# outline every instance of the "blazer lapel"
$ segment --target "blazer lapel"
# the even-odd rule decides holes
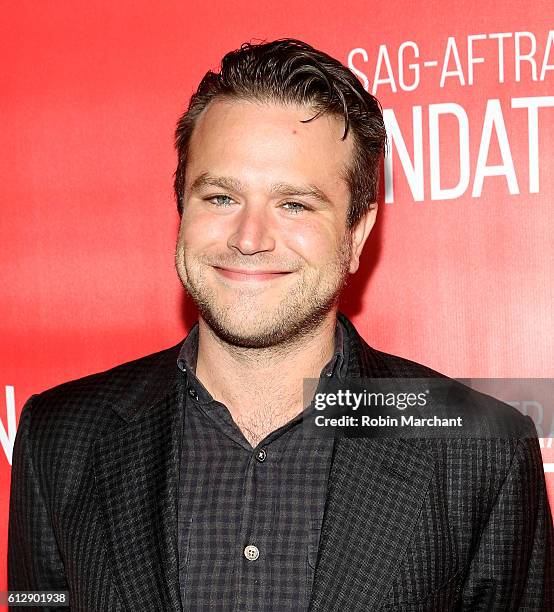
[[[364,612],[378,609],[392,584],[398,570],[426,494],[433,471],[433,460],[415,439],[379,438],[347,438],[341,430],[337,430],[326,503],[310,608],[310,612],[344,610]],[[366,344],[346,317],[339,312],[339,317],[346,326],[351,342],[348,378],[395,377],[379,354]]]
[[[150,610],[177,611],[182,609],[179,586],[177,534],[177,495],[180,428],[184,404],[182,386],[175,379],[166,390],[165,394],[146,410],[136,410],[126,425],[96,443],[94,451],[94,470],[99,503],[106,533],[106,544],[112,564],[114,579],[125,607],[130,610]],[[177,370],[176,361],[172,367]]]
[[[396,439],[355,439],[337,438],[321,535],[321,542],[310,607],[311,611],[358,611],[377,610],[392,583],[398,569],[423,502],[432,472],[427,454],[409,441]]]

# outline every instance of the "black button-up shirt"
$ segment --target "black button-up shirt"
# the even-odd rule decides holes
[[[308,610],[327,490],[327,484],[334,442],[333,437],[303,437],[302,413],[268,435],[254,449],[246,439],[225,405],[215,400],[195,375],[198,344],[198,323],[189,332],[177,360],[187,389],[181,445],[178,515],[179,543],[179,574],[184,610],[198,612],[202,610],[279,612]],[[322,370],[317,391],[321,393],[330,379],[344,381],[348,360],[348,335],[337,318],[334,355]]]

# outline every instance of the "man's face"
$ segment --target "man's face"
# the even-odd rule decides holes
[[[356,271],[361,250],[373,223],[376,210],[371,211],[351,233],[346,226],[349,190],[340,174],[352,160],[353,144],[351,134],[342,142],[344,120],[325,114],[308,123],[299,122],[316,114],[311,108],[218,99],[214,101],[199,118],[190,142],[183,211],[176,252],[176,267],[183,284],[196,303],[202,317],[220,338],[233,345],[258,348],[275,346],[312,330],[334,308],[349,273]]]

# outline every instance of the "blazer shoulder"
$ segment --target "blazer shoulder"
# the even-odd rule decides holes
[[[411,378],[432,379],[430,384],[439,390],[437,397],[444,398],[445,402],[439,408],[435,402],[434,408],[437,415],[446,418],[453,411],[462,416],[467,424],[466,429],[472,432],[474,437],[492,438],[497,435],[501,438],[512,439],[537,438],[537,432],[531,418],[523,414],[513,406],[492,396],[471,387],[465,383],[414,361],[379,351],[374,351],[379,354],[379,358],[387,362],[389,369],[395,373],[399,378]]]
[[[537,438],[537,431],[531,418],[523,414],[511,405],[492,396],[479,391],[460,381],[420,363],[375,349],[362,339],[362,349],[369,377],[374,376],[395,379],[432,379],[433,386],[437,386],[442,390],[436,397],[444,397],[447,401],[434,405],[435,412],[442,417],[449,417],[448,412],[453,410],[464,417],[477,438],[481,434],[490,437],[495,433],[504,438]]]
[[[55,386],[32,396],[29,402],[34,421],[79,413],[81,419],[88,415],[113,412],[110,408],[122,416],[137,409],[145,403],[152,403],[165,392],[174,381],[178,372],[177,359],[182,341],[173,346],[117,365],[106,370],[90,374]]]

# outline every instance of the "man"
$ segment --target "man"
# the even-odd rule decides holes
[[[246,45],[224,57],[220,74],[207,73],[176,130],[178,159],[175,186],[181,221],[176,254],[177,273],[199,309],[199,319],[185,340],[172,348],[32,396],[23,409],[14,450],[9,537],[9,585],[11,590],[68,590],[72,610],[370,611],[377,610],[546,610],[551,603],[552,528],[539,449],[532,421],[507,408],[513,436],[428,438],[368,437],[306,435],[302,425],[312,411],[303,398],[304,379],[316,379],[319,394],[337,383],[361,379],[441,377],[426,367],[370,348],[336,304],[349,275],[356,273],[361,253],[375,221],[379,166],[386,140],[380,105],[338,61],[300,41],[285,39],[261,45]],[[470,394],[463,402],[486,411],[497,405]]]

